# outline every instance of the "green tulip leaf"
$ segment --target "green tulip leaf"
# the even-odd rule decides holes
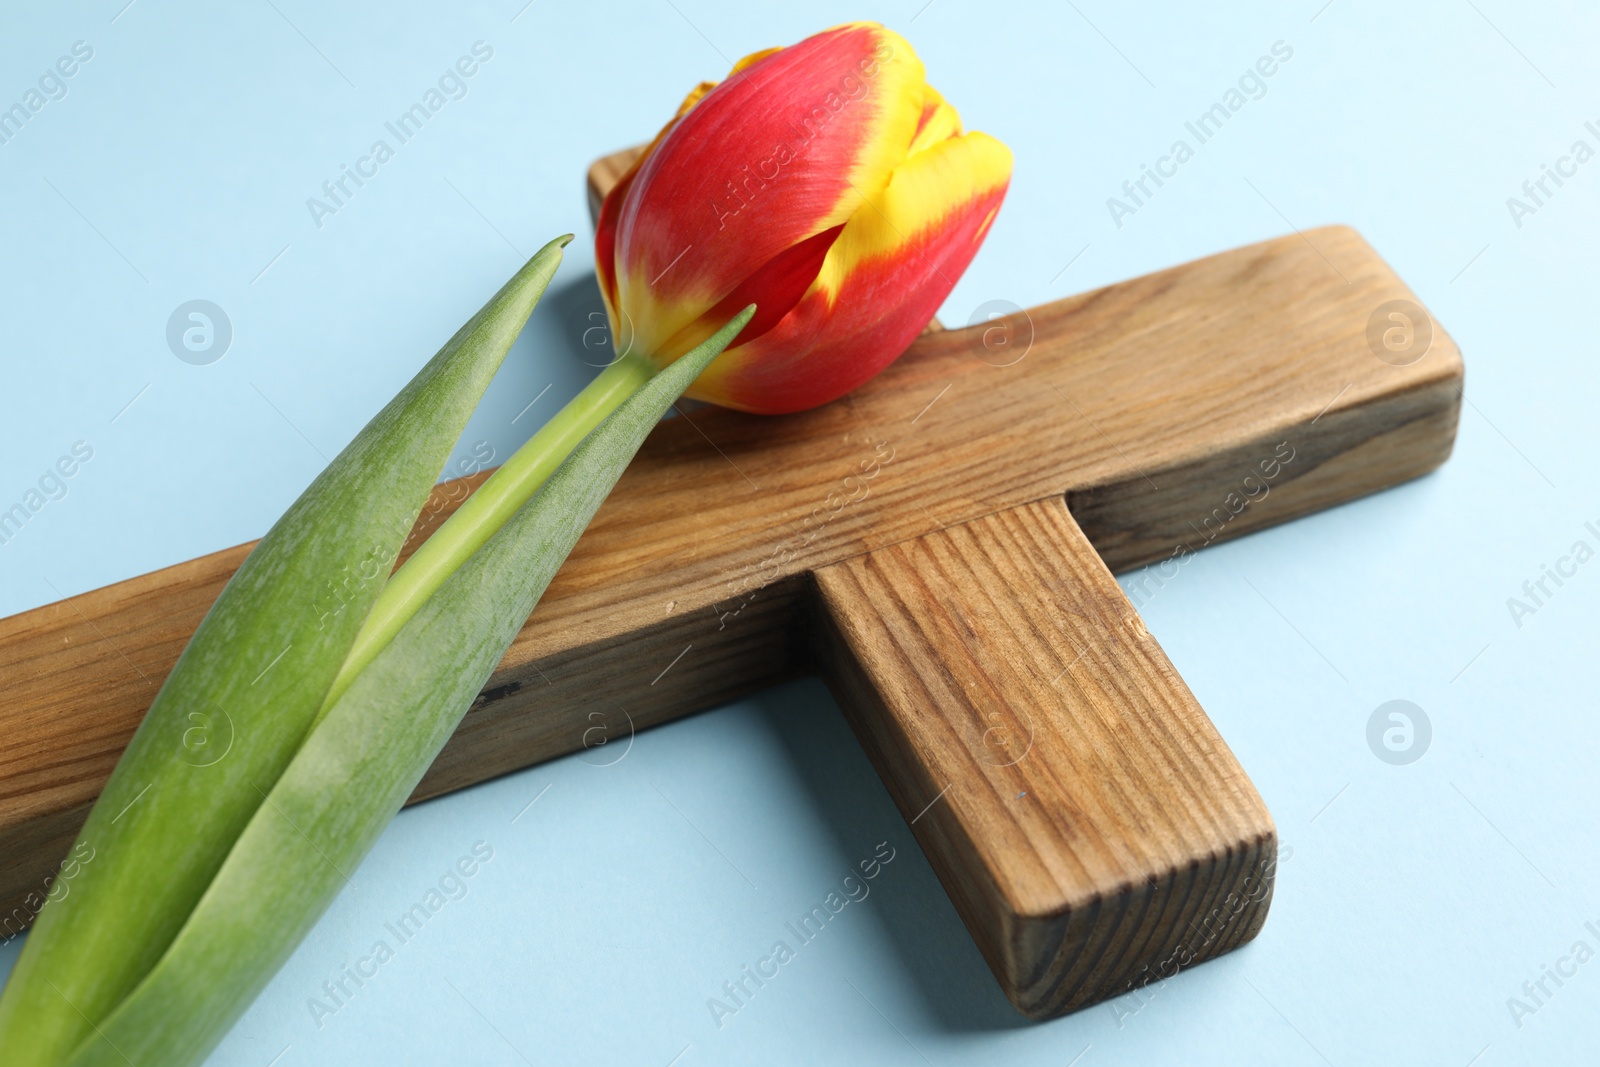
[[[323,471],[262,539],[221,593],[165,681],[82,829],[74,854],[82,861],[65,894],[43,908],[0,1000],[0,1060],[10,1067],[57,1065],[150,975],[203,899],[244,831],[262,821],[259,809],[291,764],[469,417],[557,268],[568,235],[544,247],[477,313]]]
[[[136,989],[85,1039],[69,1062],[73,1067],[198,1064],[264,986],[348,881],[473,702],[590,520],[667,408],[746,324],[755,309],[747,308],[706,342],[656,375],[591,432],[539,490],[428,598],[328,710],[260,804],[175,939]]]

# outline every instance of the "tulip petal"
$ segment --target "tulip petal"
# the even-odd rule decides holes
[[[959,115],[930,84],[924,87],[923,109],[908,155],[913,155],[961,133],[961,125]]]
[[[614,264],[617,224],[623,200],[637,172],[681,118],[719,83],[704,81],[691,90],[679,107],[674,117],[665,124],[648,146],[638,154],[604,199],[596,226],[596,267],[599,284],[611,323],[613,336],[624,336],[616,319],[616,285]],[[752,53],[740,59],[729,72],[731,76],[782,50],[781,45]]]
[[[797,411],[827,402],[863,384],[904,351],[937,311],[981,244],[1009,185],[1013,157],[1004,144],[985,134],[976,132],[943,140],[910,157],[885,188],[854,215],[831,246],[818,277],[802,299],[777,325],[752,341],[727,350],[698,380],[689,395],[721,405],[767,415]]]
[[[687,94],[673,118],[666,123],[651,142],[641,151],[603,199],[596,225],[596,270],[599,286],[611,323],[613,337],[625,336],[616,320],[617,290],[615,267],[616,231],[623,201],[640,168],[674,127],[718,83],[701,82]],[[736,71],[778,49],[772,49],[743,58],[735,67]]]
[[[831,247],[844,228],[837,226],[811,237],[784,251],[737,286],[730,294],[672,337],[657,350],[658,357],[669,352],[671,359],[698,346],[743,307],[756,304],[759,310],[734,341],[739,344],[747,343],[769,330],[785,317],[808,291],[820,273]]]
[[[773,54],[782,51],[782,46],[776,46],[746,55],[736,62],[730,71],[730,77],[741,72],[749,67]]]

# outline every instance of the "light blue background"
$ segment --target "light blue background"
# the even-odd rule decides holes
[[[0,505],[8,506],[80,438],[95,456],[0,554],[0,613],[11,613],[258,536],[332,455],[532,249],[558,231],[589,233],[581,177],[591,158],[649,136],[687,88],[742,54],[854,17],[878,18],[906,34],[969,122],[1015,148],[1015,185],[990,240],[942,313],[956,323],[989,298],[1029,305],[1298,228],[1340,221],[1359,227],[1443,322],[1466,353],[1469,387],[1454,459],[1422,481],[1206,552],[1143,608],[1145,618],[1264,794],[1288,848],[1269,921],[1254,944],[1151,990],[1044,1025],[1024,1024],[1009,1008],[824,688],[807,680],[638,737],[622,761],[603,749],[514,775],[401,814],[336,904],[213,1057],[215,1065],[534,1063],[1501,1064],[1589,1060],[1600,1019],[1600,962],[1587,964],[1519,1027],[1506,1004],[1600,919],[1595,657],[1600,564],[1586,566],[1519,628],[1505,604],[1597,521],[1594,243],[1600,235],[1600,162],[1590,163],[1519,229],[1505,203],[1600,118],[1600,18],[1572,3],[1304,1],[1199,13],[1191,5],[1019,4],[957,0],[769,5],[698,0],[333,5],[261,0],[226,6],[109,0],[26,6],[0,32],[0,101],[9,103],[77,39],[95,56],[0,154]],[[581,339],[595,300],[582,238],[462,442],[506,455],[590,376]],[[303,203],[480,38],[495,55],[442,112],[319,231]],[[316,1027],[306,1001],[478,840],[495,858],[349,1005]],[[898,851],[872,887],[720,1030],[705,1003],[882,840]],[[1280,39],[1295,53],[1248,106],[1136,215],[1116,228],[1104,203]],[[225,307],[236,334],[225,359],[202,368],[175,360],[163,340],[168,313],[193,297]],[[1367,717],[1395,697],[1424,707],[1435,736],[1420,762],[1391,767],[1367,748]]]

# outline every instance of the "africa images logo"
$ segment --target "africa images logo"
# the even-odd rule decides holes
[[[69,492],[68,480],[75,476],[95,455],[94,449],[87,441],[79,440],[71,445],[70,454],[62,454],[52,466],[45,469],[34,485],[29,487],[18,501],[7,507],[0,502],[0,545],[9,544],[32,518],[49,503],[65,499]]]
[[[470,47],[470,55],[462,55],[439,75],[434,85],[430,85],[417,100],[384,126],[395,142],[380,137],[371,144],[367,153],[356,158],[353,166],[342,163],[337,176],[323,182],[320,196],[307,197],[306,204],[311,220],[319,230],[325,226],[325,218],[338,214],[365,184],[378,176],[381,167],[395,157],[397,149],[416,137],[427,123],[450,102],[464,99],[469,93],[469,82],[494,55],[494,49],[481,39]]]
[[[1122,187],[1123,198],[1108,197],[1106,204],[1111,220],[1119,230],[1124,226],[1124,218],[1138,213],[1168,181],[1178,177],[1180,167],[1196,156],[1198,147],[1215,138],[1232,116],[1243,110],[1248,102],[1261,99],[1268,93],[1268,81],[1294,56],[1294,49],[1282,39],[1271,44],[1270,55],[1263,55],[1237,79],[1237,83],[1224,91],[1219,100],[1183,126],[1195,142],[1193,146],[1183,137],[1173,141],[1169,153],[1156,159],[1153,167],[1142,163],[1138,177],[1125,181]]]
[[[1420,706],[1408,700],[1394,699],[1380,705],[1370,714],[1366,728],[1366,736],[1369,749],[1382,761],[1391,765],[1401,766],[1416,762],[1425,754],[1431,742],[1432,734],[1431,720]]]
[[[195,366],[209,365],[221,359],[229,349],[233,334],[231,322],[223,308],[208,300],[197,299],[187,301],[173,310],[167,322],[165,334],[168,347],[180,360]]]

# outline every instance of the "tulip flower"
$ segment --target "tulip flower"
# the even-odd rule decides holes
[[[739,62],[721,86],[701,85],[605,199],[597,223],[596,268],[614,334],[639,355],[663,367],[701,342],[746,303],[760,308],[754,320],[688,392],[694,398],[754,413],[788,413],[824,404],[862,385],[900,355],[929,322],[977,251],[1010,184],[1012,158],[1004,144],[981,132],[962,133],[958,114],[927,81],[920,60],[905,39],[877,24],[855,23],[828,30],[791,47],[755,53]]]
[[[1013,157],[1003,144],[982,132],[963,133],[958,113],[926,80],[923,65],[905,38],[874,23],[854,23],[827,30],[790,47],[759,51],[737,62],[725,83],[701,83],[606,197],[597,224],[596,269],[618,357],[480,487],[386,586],[329,697],[335,699],[417,608],[531,496],[584,435],[658,371],[705,341],[747,304],[759,307],[754,318],[685,395],[756,414],[788,413],[822,405],[862,385],[899,356],[931,320],[988,233],[1009,185]]]

